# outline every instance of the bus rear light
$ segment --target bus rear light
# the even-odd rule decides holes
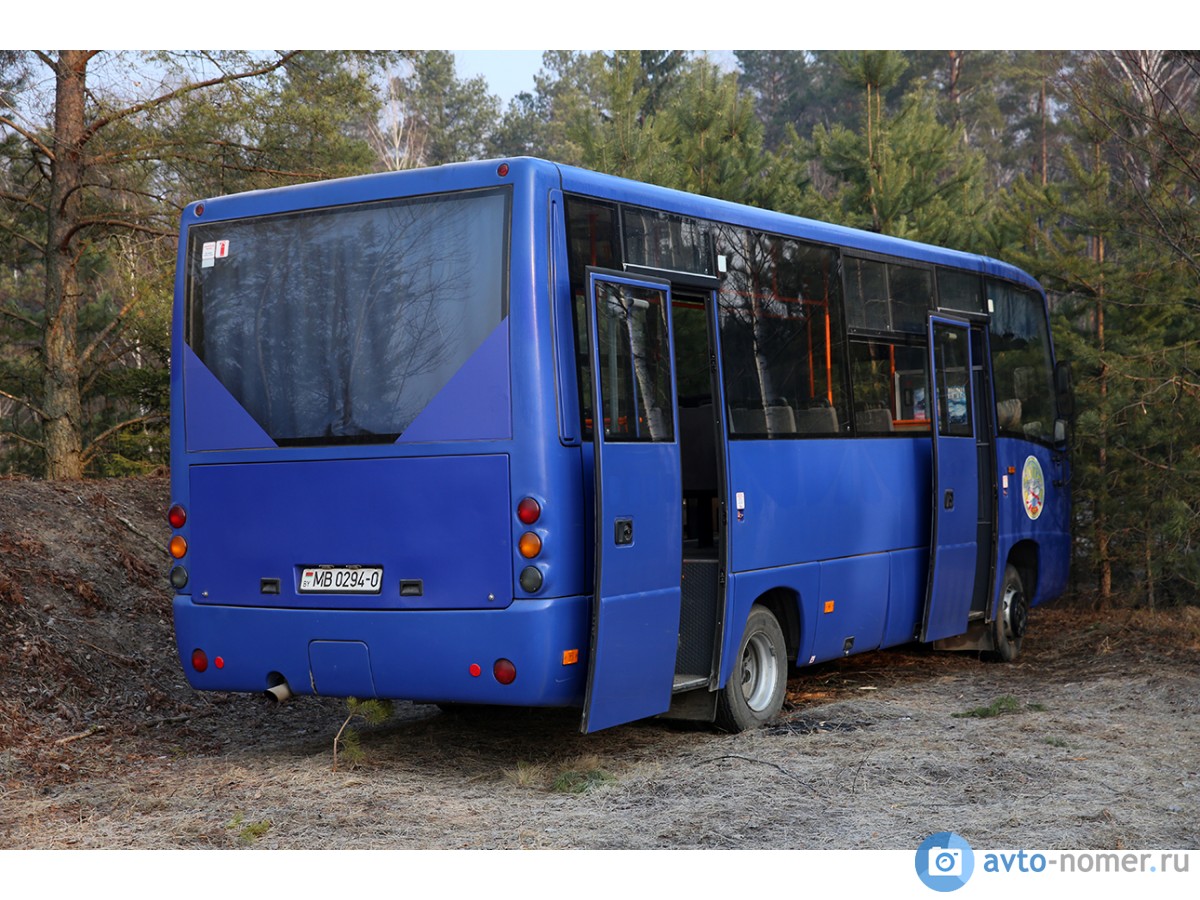
[[[207,670],[208,664],[207,656],[203,650],[199,649],[195,649],[191,656],[191,663],[194,670],[199,673],[203,673]]]
[[[186,586],[188,582],[188,571],[182,566],[176,566],[171,569],[169,578],[171,584],[176,590],[180,590]]]
[[[499,683],[506,685],[510,684],[516,679],[516,671],[515,666],[509,659],[501,658],[494,663],[493,672],[494,676]]]
[[[168,514],[168,521],[172,528],[179,529],[183,527],[187,520],[186,512],[182,506],[177,504],[170,507]]]
[[[521,537],[518,545],[520,554],[527,559],[531,559],[537,556],[540,552],[542,548],[542,542],[539,536],[533,532],[526,532]]]
[[[522,570],[519,579],[520,588],[528,593],[535,593],[542,588],[543,580],[543,576],[540,570],[534,566],[528,566]]]
[[[509,172],[509,167],[507,163],[501,163],[497,169],[497,174],[501,177],[506,177]]]
[[[188,548],[187,542],[182,536],[176,535],[171,540],[169,544],[169,551],[171,556],[176,559],[181,559],[186,555]]]
[[[480,677],[482,670],[479,664],[473,662],[469,667],[469,672],[472,677]]]
[[[533,497],[525,497],[519,503],[517,509],[517,515],[519,520],[526,525],[532,525],[539,519],[541,511],[540,505]]]

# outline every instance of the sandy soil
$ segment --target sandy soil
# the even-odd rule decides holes
[[[571,711],[500,710],[448,713],[431,706],[397,703],[392,718],[375,727],[356,722],[362,758],[342,757],[333,772],[333,739],[348,713],[343,701],[302,698],[280,707],[258,696],[196,694],[187,686],[175,657],[166,584],[166,480],[138,479],[63,486],[0,479],[0,848],[572,848],[913,849],[933,831],[955,830],[976,846],[1083,849],[1198,848],[1200,834],[1200,610],[1095,612],[1068,606],[1036,609],[1021,658],[1007,666],[912,645],[809,669],[793,677],[784,714],[774,726],[738,736],[651,719],[584,737]]]

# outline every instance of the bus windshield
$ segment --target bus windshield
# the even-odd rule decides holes
[[[278,445],[394,442],[507,314],[509,190],[500,189],[366,203],[289,214],[209,223],[190,229],[186,341],[197,356]]]

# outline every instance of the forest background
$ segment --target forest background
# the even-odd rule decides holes
[[[1160,606],[1197,602],[1200,561],[1200,53],[1180,51],[736,51],[733,72],[698,51],[547,51],[533,88],[504,105],[481,78],[460,78],[448,50],[367,52],[188,52],[0,51],[0,473],[60,480],[162,471],[168,462],[169,321],[179,212],[193,199],[310,180],[474,159],[529,154],[695,192],[1003,258],[1040,279],[1051,299],[1058,356],[1074,364],[1078,414],[1071,431],[1076,528],[1073,590],[1090,603]]]

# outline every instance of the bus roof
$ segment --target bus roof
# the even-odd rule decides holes
[[[824,222],[648,184],[565,165],[558,165],[564,191],[602,197],[639,206],[669,210],[683,215],[715,220],[865,252],[909,259],[967,270],[1020,283],[1040,292],[1042,287],[1028,273],[1008,263],[989,257]]]
[[[1016,282],[1041,292],[1038,282],[1018,267],[992,258],[735,203],[531,157],[452,163],[435,167],[358,176],[255,191],[204,200],[206,220],[236,218],[369,201],[404,194],[434,193],[476,186],[483,181],[494,182],[498,165],[507,162],[514,175],[524,169],[530,175],[558,183],[563,191],[781,234],[839,247],[957,268]],[[195,202],[184,211],[183,222],[187,224],[197,221]]]

